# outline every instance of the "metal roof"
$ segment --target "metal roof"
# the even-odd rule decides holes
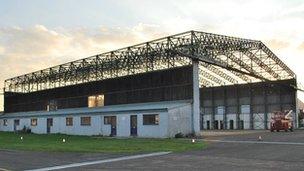
[[[94,114],[98,115],[103,114],[113,114],[141,112],[145,113],[150,112],[163,112],[172,109],[185,106],[191,104],[191,100],[180,100],[176,101],[171,101],[155,102],[141,103],[131,104],[113,105],[91,108],[86,107],[82,108],[62,109],[61,109],[54,111],[37,111],[23,112],[9,113],[1,115],[0,114],[0,119],[10,118],[27,117],[36,117],[57,116],[62,116],[83,115],[90,114],[90,115]]]
[[[197,31],[188,31],[135,45],[120,49],[100,54],[49,68],[5,80],[5,92],[22,92],[24,93],[36,91],[100,80],[135,74],[187,65],[191,65],[192,60],[198,60],[200,63],[200,85],[205,87],[247,83],[263,81],[269,81],[291,79],[296,77],[295,73],[289,68],[266,46],[260,41],[240,38]]]

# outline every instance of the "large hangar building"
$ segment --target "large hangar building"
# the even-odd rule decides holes
[[[189,31],[166,37],[63,64],[5,80],[4,97],[4,114],[0,116],[0,130],[7,131],[16,131],[28,126],[34,133],[58,133],[88,135],[99,135],[153,137],[172,137],[178,133],[188,134],[192,133],[199,134],[202,129],[268,129],[272,111],[293,110],[294,124],[297,128],[297,82],[295,73],[284,64],[271,50],[260,41],[239,38],[196,31]]]

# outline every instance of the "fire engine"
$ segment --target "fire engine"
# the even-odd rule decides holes
[[[287,132],[288,130],[293,131],[293,125],[292,110],[288,111],[284,111],[286,112],[278,111],[274,112],[271,118],[270,126],[270,130],[272,133],[275,129],[278,133],[281,130],[283,130]]]

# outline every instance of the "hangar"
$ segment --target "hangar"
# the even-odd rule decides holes
[[[202,129],[268,129],[269,121],[272,112],[278,110],[293,110],[294,124],[297,128],[297,117],[298,111],[297,100],[297,81],[295,73],[289,68],[266,46],[260,41],[220,35],[197,31],[188,31],[101,54],[63,64],[5,80],[4,95],[4,114],[0,116],[0,130],[12,131],[28,127],[35,133],[58,133],[92,135],[132,136],[149,137],[171,137],[178,133],[188,134],[192,133],[199,134]]]

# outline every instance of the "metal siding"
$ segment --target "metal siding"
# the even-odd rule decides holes
[[[167,70],[157,71],[148,73],[122,77],[100,81],[92,82],[76,85],[29,93],[24,94],[5,92],[5,112],[33,111],[46,110],[46,107],[49,100],[56,99],[57,101],[58,109],[82,107],[87,107],[87,96],[101,93],[105,95],[105,105],[126,104],[132,103],[164,101],[179,100],[192,99],[192,66],[186,66]]]

